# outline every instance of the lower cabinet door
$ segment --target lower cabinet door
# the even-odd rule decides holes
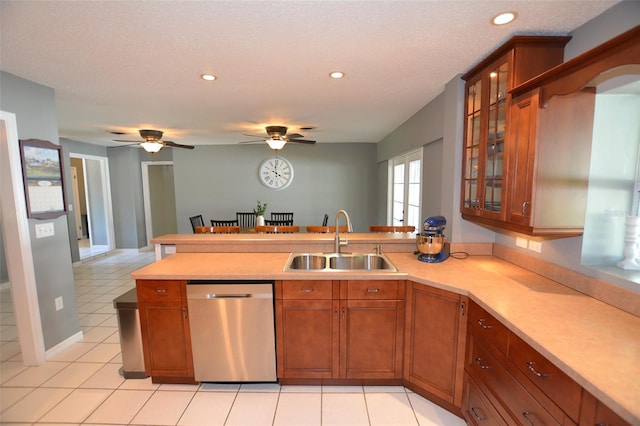
[[[357,379],[398,379],[402,377],[402,349],[404,322],[404,302],[395,300],[342,300],[340,309],[341,321],[341,377]]]
[[[141,319],[141,324],[146,329],[142,332],[147,374],[153,377],[176,377],[193,378],[193,365],[189,335],[189,325],[187,315],[187,308],[180,302],[168,302],[139,303]]]
[[[339,353],[339,302],[330,300],[277,300],[276,305],[277,325],[278,377],[283,378],[317,378],[325,379],[338,377]]]
[[[429,287],[418,283],[410,283],[407,292],[407,333],[405,344],[404,379],[426,391],[458,407],[462,404],[465,339],[467,324],[464,308],[466,297],[446,291]]]

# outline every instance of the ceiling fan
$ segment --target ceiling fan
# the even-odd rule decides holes
[[[145,141],[121,140],[113,140],[117,142],[139,143],[145,151],[152,153],[156,153],[163,147],[172,147],[179,148],[194,149],[195,146],[179,144],[171,141],[163,140],[162,141],[163,131],[158,130],[142,129],[138,131],[140,135]]]
[[[267,136],[262,136],[247,134],[243,134],[246,136],[255,137],[261,139],[240,142],[240,144],[256,143],[261,142],[266,142],[271,149],[278,150],[282,149],[286,143],[291,142],[309,144],[314,144],[317,142],[313,140],[305,140],[303,135],[296,133],[294,133],[287,135],[287,126],[267,126],[266,128]]]

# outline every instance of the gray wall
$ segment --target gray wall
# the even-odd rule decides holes
[[[150,206],[152,213],[152,237],[177,233],[177,226],[174,177],[172,165],[157,165],[148,167],[149,180]]]
[[[75,300],[75,290],[69,245],[68,214],[52,220],[28,219],[30,231],[33,259],[45,350],[49,349],[80,331]],[[40,139],[58,143],[58,132],[54,90],[5,72],[0,72],[0,109],[16,114],[19,139]],[[35,224],[51,222],[54,226],[55,236],[35,239]],[[63,297],[64,309],[56,311],[54,298]],[[68,161],[65,161],[65,167],[68,172]],[[15,281],[12,285],[24,285]]]
[[[287,145],[278,155],[289,160],[294,167],[294,179],[289,187],[280,191],[271,190],[258,181],[258,168],[262,161],[275,154],[265,144],[234,146],[198,146],[194,151],[173,149],[178,227],[180,233],[192,233],[188,217],[202,213],[206,224],[211,219],[234,219],[237,211],[252,211],[258,200],[268,203],[266,214],[267,219],[271,212],[294,211],[294,224],[302,226],[320,224],[325,213],[330,215],[329,223],[333,223],[338,209],[344,209],[349,213],[355,231],[367,231],[369,225],[377,222],[377,204],[378,182],[376,172],[376,145],[364,143],[346,144]]]

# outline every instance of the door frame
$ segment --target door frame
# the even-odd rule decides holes
[[[86,160],[94,160],[99,162],[100,166],[100,172],[101,180],[103,205],[105,206],[105,225],[107,229],[107,250],[110,251],[115,248],[115,237],[113,211],[110,184],[110,180],[108,158],[99,156],[75,153],[70,153],[68,157],[82,159],[83,167],[83,172],[85,192],[85,199],[88,199],[88,193],[89,189],[86,177]],[[91,222],[91,205],[86,205],[87,211],[89,231],[89,240],[92,241],[93,232]]]
[[[46,361],[44,340],[39,307],[33,258],[23,182],[16,116],[12,113],[0,111],[0,173],[3,183],[0,187],[0,216],[3,226],[3,239],[5,247],[11,247],[11,250],[5,250],[6,261],[9,274],[15,316],[21,350],[23,364],[27,366],[40,365]]]
[[[416,149],[393,158],[388,161],[388,182],[387,219],[387,225],[399,225],[393,223],[393,210],[395,186],[394,184],[395,170],[395,166],[399,164],[404,164],[403,191],[403,216],[401,225],[408,225],[408,217],[409,187],[409,176],[410,170],[409,166],[412,161],[420,161],[420,168],[419,172],[420,180],[419,201],[419,210],[422,210],[422,203],[423,171],[424,164],[423,157],[423,147]],[[417,230],[420,229],[420,223],[415,224]]]
[[[153,232],[152,221],[151,202],[149,180],[149,166],[160,166],[169,165],[173,166],[174,162],[172,161],[142,161],[141,164],[142,179],[143,201],[145,216],[145,221],[146,241],[147,247],[151,247],[151,236]]]

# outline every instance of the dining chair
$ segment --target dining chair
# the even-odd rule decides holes
[[[293,214],[295,213],[289,212],[273,212],[272,211],[270,220],[280,222],[277,224],[288,225],[293,225]]]
[[[193,216],[189,217],[190,222],[194,233],[196,233],[196,227],[199,226],[204,226],[204,222],[203,217],[202,215],[195,215],[197,216]]]
[[[256,224],[256,214],[253,212],[236,212],[236,216],[238,223],[242,231],[249,229],[254,228]]]
[[[336,226],[323,226],[313,225],[309,225],[307,226],[306,227],[307,233],[334,233],[336,228],[334,227]],[[340,226],[339,229],[340,232],[348,232],[348,227],[346,226]]]
[[[212,219],[211,221],[211,225],[214,226],[239,226],[238,220],[237,219],[233,220],[220,220]]]
[[[323,218],[322,225],[323,226],[327,226],[329,217],[329,215],[325,213]]]
[[[255,228],[256,232],[261,233],[295,233],[299,232],[299,226],[291,225],[286,225],[282,226],[278,225],[266,225],[262,226],[256,226]]]
[[[211,233],[214,234],[235,234],[240,233],[240,226],[197,226],[194,233],[201,234]]]
[[[371,225],[370,228],[370,232],[383,233],[410,233],[415,231],[415,226],[393,226]]]

